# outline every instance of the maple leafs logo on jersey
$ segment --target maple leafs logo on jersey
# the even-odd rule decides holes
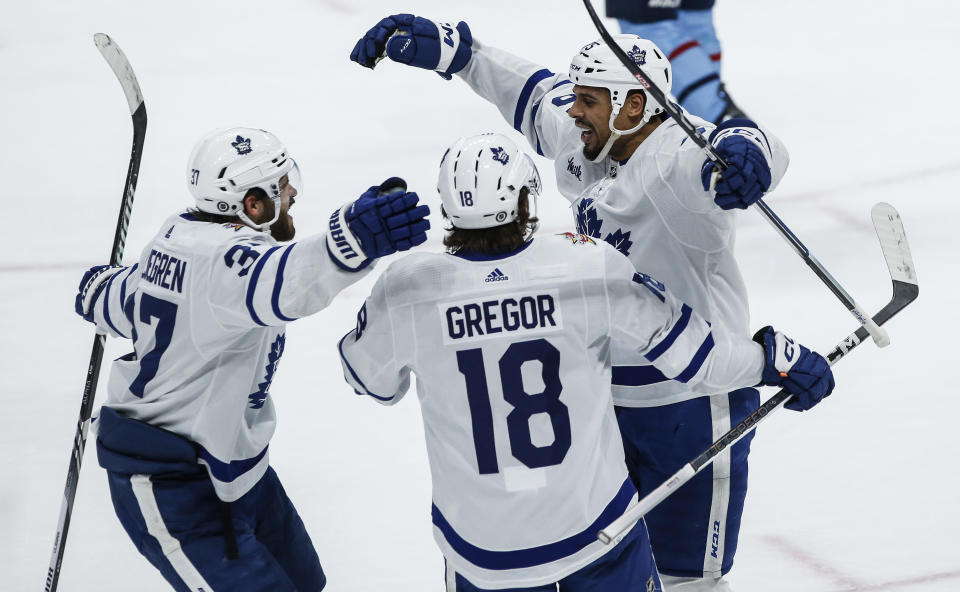
[[[279,334],[271,345],[270,352],[268,353],[267,362],[265,369],[265,380],[258,385],[258,391],[251,393],[248,397],[251,409],[261,409],[265,403],[276,370],[283,353],[285,342],[285,334]]]
[[[599,238],[602,222],[598,217],[596,209],[591,207],[593,200],[589,198],[580,201],[576,220],[577,233],[584,234],[592,237]]]
[[[633,49],[627,54],[630,59],[640,66],[645,65],[646,61],[646,50],[641,50],[638,46],[634,45]]]
[[[625,255],[629,255],[629,251],[633,244],[630,238],[630,231],[624,232],[618,228],[615,232],[607,235],[604,240]]]
[[[576,222],[578,232],[596,238],[601,238],[601,229],[603,225],[603,221],[598,215],[597,210],[593,205],[593,198],[586,198],[581,200],[578,206],[578,210]],[[629,251],[633,244],[630,239],[631,231],[624,231],[618,227],[613,233],[609,233],[602,239],[606,242],[610,244],[624,255],[629,257]]]
[[[493,160],[499,162],[505,166],[506,166],[509,161],[509,156],[501,146],[496,148],[489,148],[493,154]]]
[[[244,155],[252,152],[251,142],[249,138],[244,138],[240,135],[237,135],[235,141],[230,144],[237,150],[238,155]]]

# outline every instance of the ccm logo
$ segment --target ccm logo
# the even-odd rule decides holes
[[[720,521],[715,521],[713,525],[713,530],[711,546],[711,556],[714,558],[718,558],[718,554],[720,539]]]

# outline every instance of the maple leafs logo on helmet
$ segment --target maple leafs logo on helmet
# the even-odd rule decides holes
[[[238,155],[244,155],[252,152],[251,142],[249,138],[244,138],[240,135],[237,135],[235,141],[231,142],[231,144],[237,151]]]
[[[499,162],[505,166],[509,163],[509,155],[504,151],[503,147],[491,148],[490,149],[493,154],[493,160]]]
[[[634,45],[633,49],[627,54],[630,59],[634,61],[637,65],[641,66],[646,64],[646,50],[641,50],[638,46]]]

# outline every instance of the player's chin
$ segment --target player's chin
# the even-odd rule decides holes
[[[589,160],[595,159],[599,154],[602,148],[603,144],[597,134],[591,130],[581,133],[581,140],[583,143],[583,155]]]
[[[270,227],[270,234],[276,241],[284,242],[292,240],[295,236],[296,229],[292,220],[289,216],[284,216]]]
[[[587,160],[592,160],[596,159],[600,152],[602,146],[598,145],[585,144],[582,151],[584,156]]]

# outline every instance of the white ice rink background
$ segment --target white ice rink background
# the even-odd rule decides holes
[[[391,175],[401,175],[439,212],[435,175],[443,148],[462,135],[509,129],[492,106],[475,97],[464,83],[384,61],[374,73],[347,61],[354,41],[383,15],[404,12],[469,23],[476,37],[562,72],[578,46],[597,37],[579,1],[318,0],[151,2],[46,0],[0,5],[0,176],[3,186],[0,268],[0,591],[41,590],[49,558],[93,333],[72,311],[75,286],[87,266],[107,261],[129,154],[130,121],[121,89],[92,43],[93,33],[107,32],[122,46],[140,77],[150,120],[125,259],[132,262],[166,215],[189,204],[184,164],[195,139],[213,126],[246,125],[268,128],[284,139],[303,169],[305,186],[293,211],[300,236],[319,232],[330,210]],[[738,592],[960,591],[960,471],[956,451],[960,395],[957,368],[960,149],[956,75],[960,6],[953,2],[719,0],[716,15],[727,85],[740,105],[781,137],[792,153],[791,169],[768,202],[866,310],[877,311],[890,297],[890,282],[868,217],[871,204],[887,200],[901,211],[918,270],[921,298],[887,326],[893,344],[883,351],[867,343],[836,366],[837,390],[823,405],[804,415],[781,411],[762,424],[753,445],[749,494],[732,582]],[[443,559],[431,540],[429,478],[416,396],[388,409],[354,395],[342,380],[335,346],[373,283],[372,276],[344,292],[328,310],[289,326],[287,348],[271,392],[278,404],[279,425],[270,456],[318,549],[333,591],[440,592]],[[856,322],[756,212],[741,213],[738,253],[750,290],[753,328],[769,323],[824,352],[853,330]],[[64,591],[167,590],[161,576],[136,552],[114,515],[92,444],[86,454],[59,586]],[[539,204],[544,231],[567,230],[572,220],[547,161],[538,160],[547,189]],[[124,354],[128,345],[111,340],[105,359]],[[426,248],[439,250],[439,218]]]

